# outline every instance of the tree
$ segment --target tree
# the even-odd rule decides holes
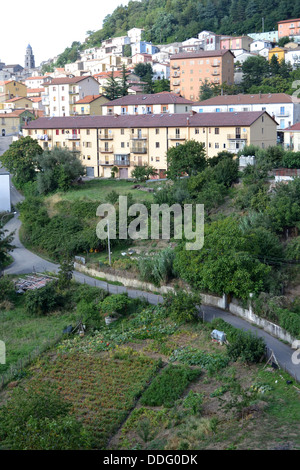
[[[159,93],[165,91],[170,91],[170,82],[168,79],[162,78],[164,79],[156,80],[155,80],[153,85],[154,93]]]
[[[2,270],[5,263],[8,259],[8,253],[12,251],[16,247],[12,244],[14,233],[5,236],[5,231],[0,230],[0,276]]]
[[[121,96],[125,96],[128,95],[128,90],[129,86],[128,81],[129,72],[126,69],[125,64],[123,64],[122,69],[122,74],[120,86],[120,92]]]
[[[60,265],[58,277],[58,284],[59,288],[64,289],[68,288],[70,286],[72,278],[74,267],[74,262],[69,258],[64,258],[61,263]]]
[[[38,157],[37,161],[40,171],[37,177],[38,189],[40,194],[46,194],[58,189],[65,191],[69,189],[72,183],[85,174],[85,168],[77,157],[75,153],[69,150],[55,147],[53,150],[47,150]]]
[[[12,143],[9,148],[0,158],[2,165],[10,172],[14,175],[17,186],[22,188],[24,184],[35,179],[36,177],[37,157],[43,153],[43,151],[37,141],[29,136],[25,137],[22,137],[18,140]]]
[[[113,100],[118,98],[122,96],[122,87],[120,83],[120,80],[116,78],[114,74],[114,70],[113,69],[111,73],[108,77],[108,83],[104,88],[104,94],[109,100]]]
[[[243,234],[238,222],[232,217],[228,217],[205,225],[204,238],[205,242],[204,246],[201,250],[187,251],[183,245],[177,246],[174,268],[183,280],[187,282],[193,288],[201,291],[212,292],[222,296],[223,293],[233,295],[238,298],[244,299],[248,299],[250,293],[258,293],[263,290],[271,270],[271,267],[267,266],[261,262],[253,255],[249,244],[248,235]]]
[[[151,175],[152,176],[156,176],[157,174],[157,170],[153,167],[146,164],[145,165],[139,166],[135,166],[134,170],[132,172],[132,177],[136,179],[135,180],[139,182],[143,182],[149,179]]]
[[[242,86],[246,92],[252,85],[260,85],[263,79],[269,77],[269,65],[265,58],[261,56],[257,56],[255,57],[250,57],[244,62],[242,66],[243,77]]]
[[[217,96],[220,94],[220,86],[209,82],[206,78],[204,82],[200,87],[199,96],[199,100],[202,101],[206,100],[212,97]]]
[[[291,41],[291,39],[287,36],[280,38],[278,42],[278,46],[280,47],[284,47],[285,45]]]
[[[176,147],[171,147],[167,152],[167,164],[168,168],[167,173],[168,178],[175,180],[180,177],[186,174],[189,176],[194,175],[201,171],[205,168],[207,164],[205,154],[205,148],[203,143],[200,143],[193,140],[190,140]]]

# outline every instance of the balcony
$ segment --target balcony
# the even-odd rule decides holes
[[[147,152],[147,147],[143,146],[133,146],[131,149],[131,153],[142,154],[146,154]]]
[[[175,70],[181,69],[180,68],[180,66],[178,65],[172,65],[172,69]]]
[[[99,137],[100,140],[113,140],[114,136],[112,132],[110,133],[108,133],[100,134]]]
[[[100,147],[100,152],[103,153],[113,153],[113,146],[111,145],[108,146]]]
[[[185,140],[186,138],[186,137],[179,134],[170,134],[169,137],[170,140]]]
[[[120,167],[125,167],[130,166],[130,159],[118,160],[115,159],[114,161],[114,165]]]
[[[173,72],[172,75],[173,78],[179,78],[180,76],[180,72],[179,71],[177,72]]]
[[[228,134],[227,136],[227,140],[247,140],[247,134]]]
[[[138,133],[136,134],[132,134],[130,137],[131,140],[146,140],[148,138],[147,134]]]
[[[276,113],[276,117],[289,117],[290,115],[289,111],[282,111],[278,113]]]
[[[217,70],[213,72],[212,76],[219,76],[220,75],[220,71]]]
[[[173,82],[173,86],[179,86],[180,84],[180,80],[174,80]]]
[[[68,140],[80,140],[80,134],[69,134],[71,135],[67,135],[66,138]]]
[[[212,65],[211,63],[212,67],[220,67],[220,63],[212,63]]]
[[[69,92],[69,94],[78,94],[78,90],[74,89],[70,89]]]
[[[110,162],[106,160],[107,161],[99,161],[99,165],[104,166],[113,166],[114,164],[114,162]]]

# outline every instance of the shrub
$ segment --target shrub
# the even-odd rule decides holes
[[[183,365],[168,365],[161,373],[160,375],[156,376],[149,387],[144,393],[141,399],[141,404],[147,406],[159,406],[172,407],[174,403],[181,395],[188,385],[200,375],[200,370],[192,370],[188,367]]]
[[[0,301],[10,300],[14,298],[15,292],[15,287],[13,282],[9,277],[5,276],[4,276],[0,278]]]
[[[138,263],[138,267],[142,280],[153,283],[155,286],[159,286],[163,283],[167,283],[174,275],[173,264],[175,256],[174,251],[170,248],[166,248],[154,256],[146,258],[140,258]]]
[[[300,312],[293,312],[286,309],[277,309],[277,314],[279,318],[279,322],[280,326],[290,333],[293,337],[300,338]]]
[[[80,318],[85,325],[86,325],[88,329],[98,329],[101,325],[101,321],[102,319],[100,315],[100,310],[94,302],[87,302],[86,300],[82,299],[77,305],[77,313]]]
[[[39,289],[26,291],[24,295],[25,297],[24,307],[26,312],[31,314],[38,315],[46,315],[51,312],[62,307],[64,302],[63,301],[63,296],[58,294],[55,287],[55,283],[51,282],[44,287]]]
[[[239,358],[242,362],[251,363],[256,363],[260,361],[265,352],[265,343],[262,337],[255,336],[252,332],[238,331],[234,340],[230,342],[227,346],[227,351],[228,355],[233,361],[237,361]]]
[[[129,298],[127,293],[123,293],[125,294],[114,294],[107,297],[102,301],[100,305],[101,311],[105,314],[111,315],[115,314],[120,315],[127,315],[130,304],[132,304],[132,300],[130,299]]]
[[[13,450],[46,450],[63,449],[68,450],[85,448],[88,442],[88,437],[83,428],[81,423],[69,415],[71,405],[59,396],[57,389],[50,383],[37,384],[36,389],[32,386],[28,389],[15,389],[11,398],[6,405],[1,408],[0,413],[0,419],[1,423],[0,434],[1,448]]]
[[[199,317],[199,313],[198,308],[201,304],[201,296],[197,294],[188,294],[181,290],[174,293],[170,292],[164,296],[164,307],[168,313],[168,316],[173,320],[177,322],[187,322],[198,321]]]

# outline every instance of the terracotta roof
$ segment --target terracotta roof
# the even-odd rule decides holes
[[[31,93],[37,93],[44,92],[45,90],[45,88],[27,88],[27,95]]]
[[[22,96],[20,97],[15,97],[5,101],[8,102],[6,103],[18,101],[24,99],[29,99],[26,97],[22,97]]]
[[[30,99],[29,97],[30,101],[35,102],[33,103],[38,102],[42,101],[42,97],[30,97]]]
[[[192,127],[207,127],[250,126],[265,113],[272,119],[265,111],[258,111],[256,112],[243,112],[213,113],[169,114],[156,114],[124,116],[117,115],[107,116],[87,116],[65,117],[45,117],[29,123],[26,127],[30,129],[65,129],[80,128],[84,129],[89,128],[145,128],[168,127],[186,127],[188,125]]]
[[[300,131],[300,123],[297,123],[283,130],[284,131]]]
[[[180,53],[172,55],[171,54],[170,60],[184,59],[189,58],[198,58],[213,57],[217,57],[222,56],[228,52],[234,55],[229,49],[220,49],[222,50],[203,51]]]
[[[66,84],[70,84],[77,83],[87,78],[94,78],[90,76],[82,76],[80,77],[66,77],[56,78],[52,79],[49,83],[45,83],[44,86],[55,85]]]
[[[121,98],[116,99],[106,103],[101,106],[118,106],[122,105],[157,104],[193,104],[193,102],[189,100],[170,92],[165,92],[163,93],[152,94],[132,95],[127,95]]]
[[[26,111],[32,112],[27,109],[23,108],[23,109],[14,110],[13,112],[7,113],[1,113],[0,115],[1,119],[3,117],[19,117],[20,115],[21,114],[25,112]]]
[[[294,19],[282,20],[277,22],[278,24],[280,23],[284,23],[295,22],[300,21],[300,18],[298,18]]]
[[[227,95],[222,95],[210,98],[206,100],[194,103],[194,105],[200,106],[223,105],[251,104],[263,104],[286,103],[290,103],[293,101],[291,96],[284,93],[270,93],[268,94],[249,94]]]
[[[29,77],[25,79],[25,81],[32,80],[38,80],[45,79],[45,77],[43,76],[35,76],[33,77]]]
[[[75,104],[85,104],[90,103],[101,97],[102,95],[98,94],[100,95],[88,95],[74,103]]]

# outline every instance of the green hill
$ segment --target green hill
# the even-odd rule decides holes
[[[100,46],[102,41],[108,38],[126,35],[128,30],[134,27],[145,28],[144,40],[159,44],[181,41],[191,37],[195,37],[201,30],[210,30],[220,34],[240,35],[252,32],[262,32],[262,18],[264,18],[264,31],[277,30],[277,21],[300,16],[300,0],[275,0],[271,3],[260,0],[158,0],[143,0],[139,1],[129,1],[127,6],[120,5],[109,15],[104,18],[102,30],[94,31],[89,31],[87,40],[82,44],[76,41],[59,56],[57,65],[62,66],[69,62],[76,60],[76,54],[80,50],[90,47]]]

